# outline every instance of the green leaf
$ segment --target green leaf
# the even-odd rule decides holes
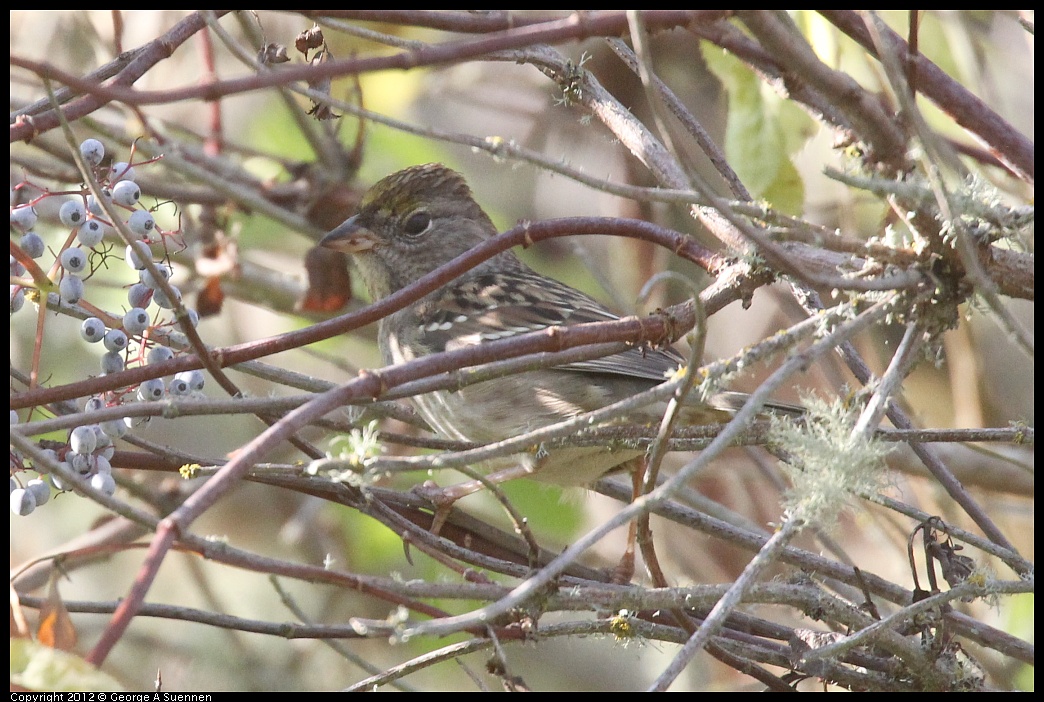
[[[729,162],[755,198],[765,199],[775,208],[793,215],[800,215],[804,202],[804,186],[799,174],[789,157],[804,145],[815,127],[810,118],[793,105],[768,89],[758,76],[731,55],[710,47],[704,51],[708,64],[722,82],[729,96],[729,105],[725,149]]]
[[[106,692],[123,690],[123,686],[110,676],[75,654],[51,648],[26,639],[10,639],[10,678],[12,683],[33,691],[66,692],[70,691],[91,692]]]

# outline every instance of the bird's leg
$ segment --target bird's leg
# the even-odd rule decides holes
[[[635,569],[635,547],[637,535],[637,520],[632,520],[629,524],[627,541],[624,554],[613,571],[612,580],[613,584],[629,584],[633,577]],[[644,459],[633,459],[630,472],[632,479],[632,503],[641,493],[645,464]]]
[[[438,534],[453,508],[454,503],[462,498],[480,491],[486,487],[480,480],[472,480],[457,485],[441,488],[432,481],[426,481],[421,485],[414,488],[412,492],[429,501],[435,508],[433,522],[430,531],[434,534]],[[485,480],[492,483],[497,484],[518,478],[532,475],[534,469],[523,462],[514,466],[494,472],[486,476]]]

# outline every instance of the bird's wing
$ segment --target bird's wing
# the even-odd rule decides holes
[[[555,280],[542,277],[527,269],[513,271],[510,277],[497,273],[481,273],[457,281],[447,290],[417,306],[418,341],[429,349],[453,349],[517,335],[553,326],[617,320],[619,317],[585,294]],[[611,356],[568,364],[561,367],[572,371],[615,374],[661,381],[686,361],[672,348],[660,349],[642,346]]]

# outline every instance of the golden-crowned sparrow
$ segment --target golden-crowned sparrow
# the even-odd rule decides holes
[[[374,300],[390,295],[498,232],[475,199],[461,175],[437,163],[404,169],[379,181],[364,195],[358,213],[325,236],[320,245],[352,254],[358,269]],[[396,364],[428,355],[553,326],[619,319],[611,311],[580,291],[534,272],[509,251],[492,258],[380,322],[379,343],[385,364]],[[663,382],[668,374],[686,362],[674,349],[634,348],[616,355],[477,383],[456,391],[433,392],[413,398],[423,418],[444,437],[481,443],[499,441],[606,406]],[[637,451],[595,447],[557,450],[539,458],[528,454],[517,458],[518,469],[505,471],[498,480],[532,472],[534,478],[562,485],[588,484],[611,469],[639,455]],[[654,406],[629,420],[644,422],[657,421],[663,410]],[[723,408],[735,409],[739,393],[724,393],[719,399]]]

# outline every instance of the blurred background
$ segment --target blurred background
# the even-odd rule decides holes
[[[251,77],[333,59],[377,57],[494,33],[495,14],[447,13],[445,26],[463,28],[470,18],[480,29],[452,32],[427,16],[321,18],[324,45],[301,53],[293,43],[314,21],[295,11],[226,14],[184,40],[178,32],[192,16],[180,11],[12,11],[11,125],[47,95],[41,66],[82,77],[161,37],[177,43],[169,57],[151,64],[132,86],[156,97],[143,105],[111,101],[70,123],[74,139],[99,138],[114,161],[134,161],[145,205],[152,211],[185,303],[201,312],[197,333],[212,349],[266,339],[368,304],[364,289],[341,278],[340,263],[323,261],[309,280],[305,262],[318,237],[352,213],[362,192],[382,176],[409,165],[438,161],[462,172],[501,232],[521,221],[577,216],[642,218],[679,230],[726,255],[739,258],[696,223],[687,206],[619,196],[567,176],[647,187],[662,185],[564,81],[512,49],[471,61],[367,72],[312,87],[368,112],[315,120],[312,100],[274,85],[224,93],[217,100],[181,99],[173,93],[218,80]],[[720,147],[756,202],[857,242],[902,240],[904,225],[887,199],[828,178],[825,169],[849,170],[859,150],[780,92],[777,83],[692,29],[653,26],[647,51],[655,71]],[[435,638],[391,646],[386,637],[340,642],[348,657],[311,638],[291,640],[180,620],[138,617],[103,667],[128,689],[149,689],[158,670],[165,690],[332,690],[355,684],[369,674],[359,661],[384,669],[448,644]],[[297,490],[245,482],[193,524],[192,531],[271,558],[408,581],[459,582],[459,575],[415,549],[407,559],[398,534],[364,514]],[[934,338],[933,354],[905,379],[902,397],[921,428],[1033,427],[1034,366],[984,304],[962,304],[958,324]],[[286,578],[283,598],[265,574],[173,551],[164,562],[147,600],[270,622],[346,623],[351,617],[382,620],[396,613],[393,603],[345,588]],[[1032,13],[932,11],[921,14],[919,50],[1031,140],[1034,132],[1033,36],[1019,21],[1032,23]],[[710,282],[702,269],[646,242],[605,237],[574,237],[545,242],[519,253],[533,268],[584,290],[622,314],[646,313],[684,300]],[[125,596],[141,566],[143,550],[127,547],[133,532],[62,569],[22,571],[24,565],[99,530],[111,512],[70,492],[26,516],[11,515],[11,567],[17,591],[42,596],[53,581],[65,600],[109,602]],[[645,689],[677,652],[675,644],[597,634],[509,645],[510,671],[533,689]],[[939,446],[946,461],[1024,557],[1033,558],[1033,442]],[[642,83],[602,37],[563,41],[553,49],[577,71],[592,75],[637,120],[665,139],[685,172],[721,197],[736,198],[691,135],[675,120],[661,130]],[[862,568],[907,590],[914,585],[905,551],[915,520],[854,499],[855,505],[829,530],[808,530],[793,545]],[[706,501],[693,506],[767,535],[780,520],[785,478],[767,452],[736,448],[690,485]],[[22,392],[31,368],[48,387],[72,385],[98,374],[99,350],[82,342],[76,317],[48,314],[45,324],[27,307],[11,315],[12,393]],[[55,253],[66,243],[57,208],[81,183],[61,128],[11,143],[12,207],[34,199],[41,234]],[[192,455],[218,465],[265,429],[256,416],[231,415],[154,419],[131,433],[145,444],[117,447],[183,462]],[[604,495],[516,481],[505,488],[544,548],[558,552],[620,508]],[[734,542],[653,518],[652,530],[671,586],[732,582],[752,556]],[[706,359],[729,358],[806,317],[783,282],[722,308],[709,319]],[[263,359],[267,364],[335,384],[380,364],[374,326]],[[796,11],[789,18],[819,59],[891,106],[883,68],[820,15]],[[897,500],[975,532],[973,525],[916,461],[899,451],[884,492]],[[166,465],[117,468],[118,496],[163,515],[203,482],[180,480]],[[489,650],[403,677],[411,689],[498,689],[503,680],[486,673]],[[952,604],[980,623],[1033,642],[1031,594]],[[816,362],[776,399],[796,403],[802,396],[841,397],[859,385],[837,355]],[[673,690],[760,689],[761,684],[704,654],[674,683]],[[992,162],[964,155],[965,165],[1002,206],[1032,204],[1032,186]],[[992,687],[1032,689],[1032,670],[1013,656],[964,642]],[[120,311],[132,276],[116,257],[96,266],[84,296],[99,309]],[[883,373],[905,329],[897,320],[852,339],[875,374]],[[86,654],[110,619],[108,614],[71,614],[76,654]],[[232,371],[245,396],[268,397],[300,393],[301,387]],[[757,603],[744,610],[789,627],[823,627],[795,609]],[[923,114],[939,138],[976,145],[960,127],[925,99]],[[625,535],[619,530],[586,555],[586,566],[611,569],[623,551]],[[511,525],[491,498],[479,494],[461,503],[470,513],[510,533]],[[1001,298],[1008,313],[1032,330],[1032,294]],[[752,391],[780,361],[745,369],[730,387]],[[286,46],[289,61],[257,68],[258,51],[269,44]],[[667,269],[691,282],[655,285],[643,300],[638,293],[651,277]],[[286,443],[267,460],[292,466],[308,459]],[[540,627],[606,613],[559,611],[541,618]],[[908,14],[882,11],[880,17],[901,36],[908,37]],[[326,450],[332,430],[310,426],[300,437]],[[976,550],[973,558],[1007,580],[1013,576],[1004,564]],[[404,491],[429,475],[399,476],[380,485]],[[21,423],[63,411],[51,405],[18,413]],[[429,600],[456,614],[475,605],[436,598]],[[798,578],[799,569],[780,567],[762,580]],[[388,432],[418,433],[402,421],[383,419]],[[675,470],[693,455],[675,452],[664,470]],[[555,14],[521,14],[520,23],[556,18]],[[228,397],[209,381],[204,396]],[[1020,246],[1032,253],[1032,224]],[[36,439],[65,442],[63,430]],[[388,445],[390,455],[420,450]],[[823,689],[811,679],[799,689]],[[32,630],[38,613],[26,608]],[[79,410],[87,397],[71,395]]]

